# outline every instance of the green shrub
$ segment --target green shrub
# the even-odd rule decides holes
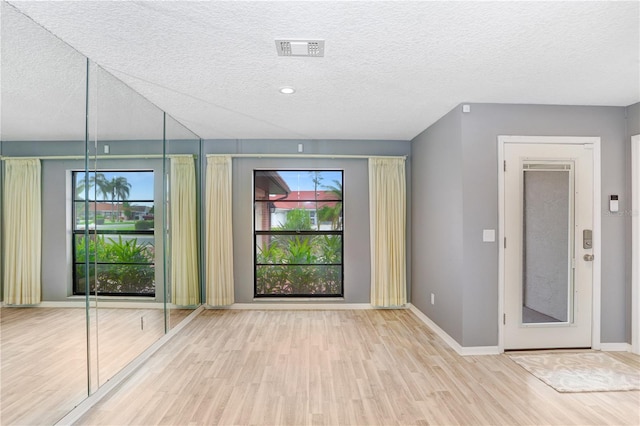
[[[124,293],[153,294],[155,290],[155,278],[154,267],[155,255],[154,248],[151,244],[144,242],[139,242],[137,238],[123,240],[122,236],[106,239],[102,236],[89,237],[89,277],[90,291],[95,293],[96,279],[99,284],[99,291],[106,293]],[[78,241],[76,256],[76,277],[79,291],[84,291],[86,281],[85,266],[80,263],[86,260],[87,249],[84,237],[80,237]]]
[[[154,227],[154,220],[143,220],[135,222],[135,230],[144,230],[153,229]]]

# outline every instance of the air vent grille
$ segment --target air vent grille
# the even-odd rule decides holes
[[[279,56],[299,56],[320,57],[324,57],[324,40],[275,40],[277,51]]]

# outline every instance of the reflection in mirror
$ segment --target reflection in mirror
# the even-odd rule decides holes
[[[2,304],[0,319],[2,355],[0,397],[3,424],[53,424],[135,358],[200,303],[200,216],[200,139],[120,81],[5,2],[1,2],[1,85],[0,182],[0,281]],[[195,236],[184,250],[168,215],[168,208],[184,204],[174,201],[188,195],[196,207],[185,216],[175,210],[174,217],[194,218]],[[180,275],[173,277],[173,290],[165,285],[170,271],[184,270],[185,264],[190,277],[186,288]],[[17,259],[28,260],[33,277],[27,281]],[[168,244],[175,246],[174,254],[187,253],[187,262],[171,260]],[[170,190],[169,183],[178,181],[186,164],[188,180]],[[175,156],[165,161],[165,151]]]
[[[201,198],[200,193],[200,138],[167,114],[165,124],[165,149],[167,156],[165,167],[166,209],[167,215],[164,230],[167,244],[166,257],[166,269],[167,283],[165,300],[167,300],[169,327],[175,326],[200,304],[201,299],[200,248],[199,234],[200,236],[199,215]]]
[[[163,252],[162,225],[164,218],[162,181],[163,175],[163,112],[109,73],[93,63],[89,68],[89,144],[93,155],[89,175],[89,213],[86,217],[76,209],[74,235],[78,237],[73,243],[78,263],[83,262],[87,253],[91,264],[88,281],[76,276],[75,288],[79,295],[88,290],[90,297],[92,326],[95,330],[91,344],[95,356],[91,372],[92,392],[112,377],[165,333]],[[76,182],[85,182],[84,176],[76,174]],[[85,241],[84,229],[88,229],[88,241]],[[83,197],[74,202],[82,203]]]
[[[71,288],[72,256],[70,241],[72,224],[66,201],[71,199],[69,170],[84,170],[86,95],[86,59],[81,55],[6,3],[1,1],[1,61],[2,83],[1,92],[3,217],[2,296],[0,345],[2,349],[0,405],[2,409],[2,424],[53,424],[88,395],[87,376],[87,350],[86,301],[82,296],[75,297]],[[28,281],[24,268],[34,272]],[[19,259],[28,261],[29,269]]]

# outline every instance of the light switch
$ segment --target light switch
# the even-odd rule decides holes
[[[484,229],[483,232],[483,242],[495,242],[495,230],[493,229]]]

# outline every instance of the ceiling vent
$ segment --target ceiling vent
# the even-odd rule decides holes
[[[324,57],[324,40],[275,40],[277,51],[279,56],[297,56],[320,57]]]

